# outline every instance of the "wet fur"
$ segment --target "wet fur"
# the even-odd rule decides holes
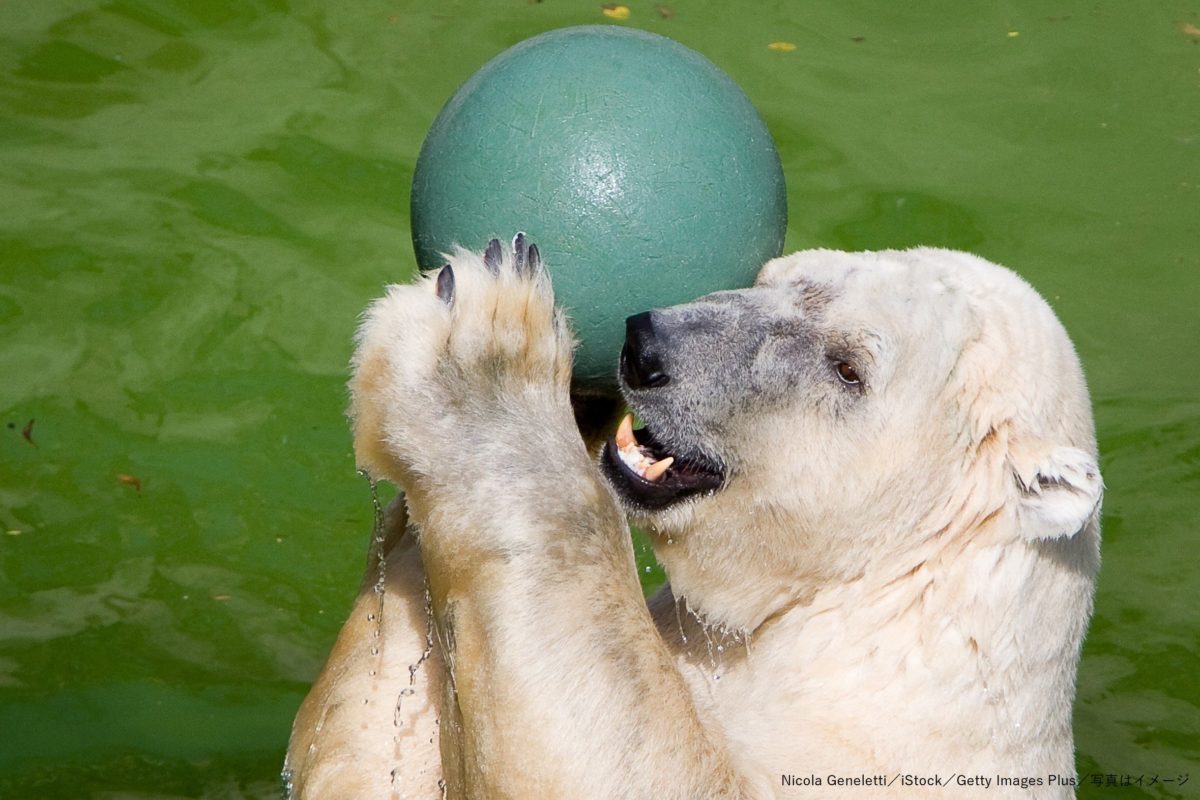
[[[721,460],[729,472],[724,490],[653,514],[627,508],[649,529],[672,584],[647,605],[641,599],[622,508],[595,468],[571,415],[569,333],[556,319],[548,278],[507,251],[452,256],[453,292],[444,273],[390,291],[368,310],[359,339],[352,387],[356,453],[362,467],[403,487],[419,545],[399,506],[390,511],[381,680],[369,680],[374,629],[363,617],[379,600],[371,567],[353,614],[295,723],[288,761],[296,797],[439,797],[438,767],[449,797],[694,798],[827,797],[828,787],[782,787],[781,774],[969,773],[1074,777],[1070,716],[1075,672],[1098,567],[1100,481],[1086,387],[1070,341],[1043,300],[1011,272],[966,254],[926,249],[866,254],[805,251],[767,264],[754,289],[722,293],[660,313],[670,345],[671,391],[628,392],[629,402],[663,439]],[[426,577],[438,636],[406,706],[420,715],[397,726],[387,713],[424,651]],[[1070,797],[1070,788],[1005,789],[955,788],[955,797]],[[851,358],[865,379],[856,389],[838,383],[832,365]],[[894,790],[838,788],[838,797],[921,796],[898,786]]]

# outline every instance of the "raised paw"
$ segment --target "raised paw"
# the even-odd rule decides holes
[[[533,419],[569,407],[572,340],[560,310],[555,308],[551,283],[537,247],[519,232],[508,247],[493,239],[481,255],[457,248],[444,267],[424,275],[411,285],[389,287],[386,295],[368,306],[358,337],[350,386],[358,463],[375,475],[406,485],[449,468],[462,468],[468,453],[481,453],[504,428],[498,421],[520,414]]]

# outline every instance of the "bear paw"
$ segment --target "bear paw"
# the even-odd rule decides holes
[[[518,232],[510,248],[493,239],[481,255],[458,248],[443,268],[426,274],[410,285],[394,285],[368,308],[357,337],[350,384],[356,455],[360,465],[375,477],[386,478],[406,487],[443,473],[487,467],[483,454],[510,451],[542,416],[570,410],[569,391],[573,342],[561,311],[555,307],[551,283],[537,248]]]

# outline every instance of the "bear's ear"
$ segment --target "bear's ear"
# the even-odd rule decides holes
[[[1104,487],[1097,463],[1093,456],[1075,447],[1058,447],[1053,449],[1032,448],[1021,455],[1017,449],[1010,450],[1009,461],[1018,492],[1018,519],[1022,533],[1028,539],[1049,539],[1073,536],[1083,528],[1094,514],[1102,499]]]

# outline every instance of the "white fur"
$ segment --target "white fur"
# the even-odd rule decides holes
[[[1100,477],[1087,390],[1074,349],[1046,303],[1014,273],[968,254],[922,248],[882,253],[801,252],[766,264],[757,283],[790,309],[795,286],[814,286],[828,298],[815,325],[830,336],[853,337],[872,367],[861,402],[840,418],[811,397],[731,415],[722,440],[702,443],[732,465],[724,490],[642,518],[671,580],[670,590],[650,603],[657,634],[637,602],[631,552],[605,492],[568,432],[562,333],[552,333],[537,287],[529,290],[524,332],[493,295],[510,277],[489,284],[474,256],[454,256],[465,304],[450,312],[433,299],[431,285],[397,289],[373,308],[356,356],[356,442],[361,462],[409,488],[437,616],[453,604],[455,646],[442,639],[452,691],[440,694],[435,680],[413,704],[440,718],[441,755],[451,778],[450,797],[1072,798],[1075,773],[1071,721],[1075,674],[1099,562]],[[340,792],[332,779],[306,797],[385,797],[396,787],[429,798],[428,753],[365,755],[354,788]],[[309,697],[293,738],[303,742],[337,676],[369,642],[345,633],[323,676],[322,697]],[[469,293],[481,292],[498,312],[499,371],[493,386],[471,367],[493,339]],[[787,775],[895,775],[892,787],[787,786]],[[928,789],[904,785],[900,775],[987,776],[992,785]],[[346,720],[316,752],[346,752],[364,729]],[[292,768],[323,775],[319,761],[292,748]],[[458,365],[453,386],[440,381],[436,353]],[[996,776],[1041,779],[1033,788],[998,787]]]

